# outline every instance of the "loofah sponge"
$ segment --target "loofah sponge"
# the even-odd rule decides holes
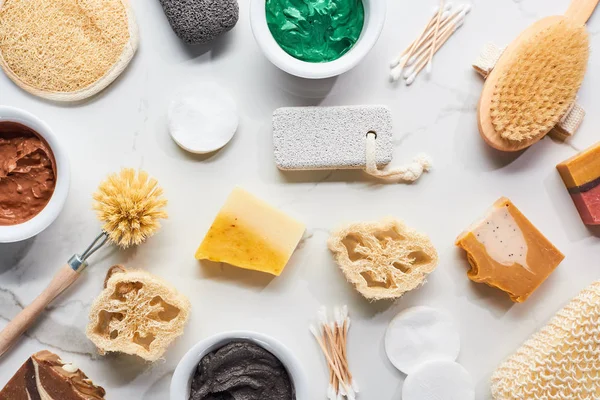
[[[32,94],[58,101],[76,101],[92,96],[110,84],[124,69],[132,58],[138,46],[137,25],[127,0],[6,0],[0,3],[0,65],[15,83]]]
[[[181,40],[189,44],[198,44],[210,42],[219,36],[232,29],[236,24],[239,18],[239,6],[236,0],[160,0],[162,7],[173,30]]]
[[[494,400],[583,400],[600,399],[600,280],[583,291],[559,312],[555,316],[544,328],[524,343],[522,347],[499,367],[492,376],[491,389]]]
[[[91,306],[86,335],[97,346],[101,354],[108,352],[121,352],[138,356],[150,361],[155,361],[160,358],[173,340],[182,334],[189,315],[190,301],[165,282],[146,272],[137,270],[129,271],[120,266],[114,266],[108,272],[104,290]]]
[[[370,300],[393,299],[400,297],[406,292],[416,288],[424,282],[426,276],[436,268],[438,260],[437,252],[428,237],[415,231],[395,219],[389,218],[378,222],[368,223],[357,223],[346,226],[332,234],[328,242],[329,249],[333,252],[336,260],[346,277],[364,297]]]
[[[492,95],[490,114],[495,131],[504,139],[514,141],[523,141],[543,136],[556,126],[575,101],[577,93],[583,81],[589,56],[589,38],[584,25],[580,25],[572,21],[567,17],[558,18],[557,21],[521,43],[515,50],[503,73],[499,78]]]

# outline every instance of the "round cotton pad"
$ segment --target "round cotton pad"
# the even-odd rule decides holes
[[[180,94],[171,102],[168,114],[170,134],[174,141],[182,148],[192,153],[203,154],[215,151],[223,147],[230,141],[238,127],[239,118],[235,102],[221,87],[212,84],[195,88]]]
[[[389,359],[394,366],[406,374],[410,374],[423,363],[436,360],[442,360],[455,361],[460,351],[460,338],[456,325],[449,314],[429,307],[420,306],[405,310],[397,315],[390,323],[385,336],[385,348]]]
[[[138,32],[133,14],[126,0],[0,0],[0,65],[5,72],[18,86],[35,95],[57,101],[78,101],[94,95],[114,81],[130,62],[138,46]]]
[[[474,385],[471,375],[461,365],[455,362],[446,360],[444,361],[431,361],[423,364],[416,369],[405,380],[402,391],[402,400],[475,400],[475,394]]]

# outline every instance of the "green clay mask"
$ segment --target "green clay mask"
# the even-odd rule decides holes
[[[364,6],[361,0],[266,0],[266,15],[268,26],[275,40],[283,50],[292,56],[303,61],[319,63],[332,61],[338,59],[352,48],[357,41],[362,31],[364,23]]]

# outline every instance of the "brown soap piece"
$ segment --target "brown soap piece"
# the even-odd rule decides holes
[[[33,400],[37,399],[52,400],[105,400],[105,391],[102,387],[94,385],[83,372],[72,364],[65,363],[54,353],[45,350],[34,354],[28,359],[0,392],[0,400]]]
[[[523,302],[542,284],[564,258],[563,254],[542,235],[537,229],[518,209],[508,198],[499,198],[484,218],[471,226],[457,238],[456,245],[465,250],[471,267],[468,276],[472,281],[498,288],[506,292],[514,302]]]

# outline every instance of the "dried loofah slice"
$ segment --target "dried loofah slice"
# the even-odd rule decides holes
[[[583,400],[600,399],[600,281],[597,281],[583,291],[559,312],[554,317],[544,328],[527,340],[519,350],[501,365],[494,373],[491,380],[491,389],[494,400]]]
[[[585,26],[571,21],[568,17],[564,17],[520,44],[513,53],[504,73],[499,78],[492,96],[490,114],[494,129],[502,138],[513,141],[523,141],[543,136],[553,128],[569,110],[576,99],[576,95],[583,81],[589,56],[589,39]]]
[[[6,73],[18,86],[35,95],[57,101],[78,101],[94,95],[114,81],[129,63],[138,47],[138,30],[133,13],[127,0],[0,0],[0,65]]]
[[[189,300],[164,281],[146,272],[138,270],[127,271],[122,266],[114,266],[108,272],[104,290],[91,306],[86,335],[97,346],[101,354],[108,352],[119,352],[136,355],[152,362],[160,358],[172,341],[183,333],[184,327],[188,319],[191,306]]]
[[[390,299],[398,298],[406,292],[414,289],[423,283],[426,276],[434,270],[437,265],[438,257],[437,252],[428,237],[413,230],[397,220],[389,218],[378,222],[368,223],[356,223],[345,227],[332,234],[328,242],[329,249],[333,252],[336,260],[346,277],[364,297],[371,300]]]

